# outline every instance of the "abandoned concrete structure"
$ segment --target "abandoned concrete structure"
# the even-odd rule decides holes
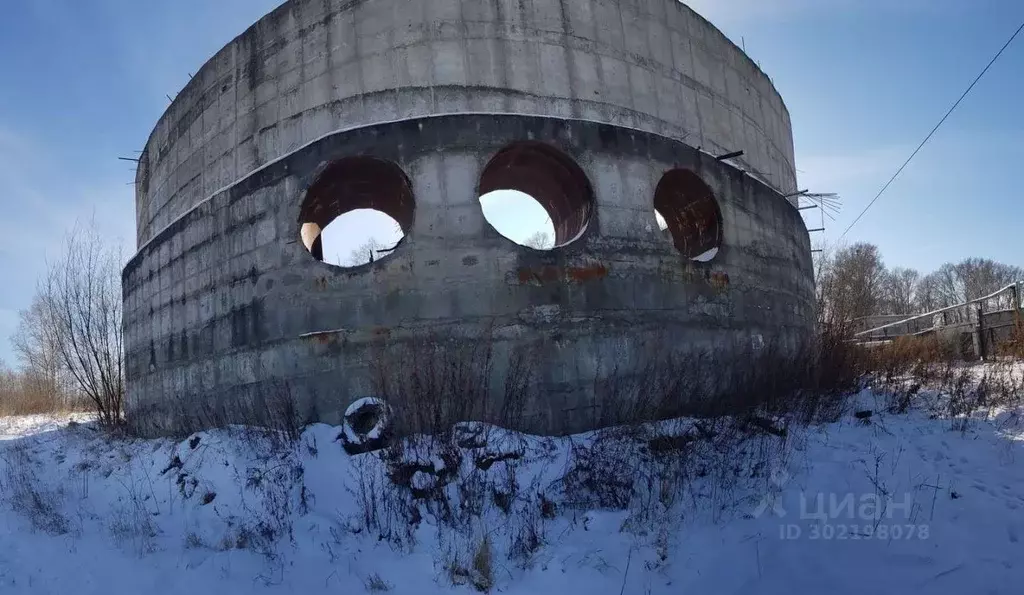
[[[659,336],[681,346],[747,349],[770,339],[792,347],[812,333],[813,277],[808,231],[788,195],[797,190],[789,112],[768,77],[717,29],[677,0],[290,0],[220,50],[191,80],[160,119],[140,158],[136,187],[138,251],[123,271],[129,415],[159,416],[169,403],[225,402],[274,381],[287,381],[300,413],[335,423],[351,399],[374,393],[374,347],[384,342],[490,337],[498,370],[512,348],[530,351],[539,392],[523,413],[533,429],[586,428],[596,424],[593,382],[600,374],[635,374],[624,364],[609,372],[596,361],[624,362]],[[358,268],[341,268],[322,262],[319,233],[333,218],[359,207],[381,210],[396,219],[406,237],[389,255]],[[554,223],[556,248],[546,251],[521,247],[499,235],[484,219],[478,198],[496,188],[528,192],[544,206]],[[655,207],[668,225],[668,234],[659,233]],[[726,161],[715,158],[737,150],[744,155]]]

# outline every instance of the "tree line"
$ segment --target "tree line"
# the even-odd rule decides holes
[[[967,258],[957,263],[946,263],[934,271],[923,275],[915,269],[901,267],[887,268],[877,246],[862,242],[839,248],[823,250],[815,262],[816,286],[819,317],[820,322],[842,328],[857,318],[875,315],[910,315],[924,313],[958,304],[993,293],[1013,283],[1024,281],[1024,269],[984,258]]]

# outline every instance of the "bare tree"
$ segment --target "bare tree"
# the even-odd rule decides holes
[[[344,263],[345,266],[356,266],[376,261],[378,259],[383,256],[382,251],[386,251],[387,247],[375,237],[371,237],[358,247],[351,251],[348,259]]]
[[[866,243],[859,243],[824,255],[817,261],[817,277],[819,316],[821,321],[838,330],[847,328],[851,321],[857,318],[878,313],[883,300],[883,287],[886,271],[877,247]]]
[[[1024,279],[1024,269],[981,258],[968,258],[956,264],[948,263],[931,273],[922,277],[916,270],[904,268],[886,269],[877,246],[865,243],[859,243],[836,250],[823,246],[815,261],[816,286],[819,322],[841,332],[851,329],[850,320],[876,314],[913,315],[955,305],[991,294],[1011,284]]]
[[[996,262],[989,259],[975,258],[968,258],[954,266],[958,279],[958,283],[962,290],[962,294],[968,300],[982,297],[997,291],[1008,285],[1024,279],[1024,272],[1021,268]]]
[[[914,292],[915,296],[915,307],[919,313],[926,313],[941,308],[943,301],[941,297],[940,281],[935,272],[922,277],[918,282]]]
[[[101,424],[111,426],[120,424],[123,418],[124,380],[124,359],[122,330],[121,255],[119,249],[108,247],[94,227],[76,229],[67,237],[61,258],[49,266],[48,273],[39,290],[46,336],[54,338],[59,360],[79,390],[93,402]]]
[[[70,389],[68,376],[60,358],[56,335],[53,332],[53,324],[47,319],[48,313],[46,306],[41,296],[37,294],[28,308],[19,312],[19,323],[15,333],[11,339],[12,347],[20,362],[20,379],[23,390],[34,393],[55,403],[69,405]]]
[[[911,315],[915,310],[915,293],[920,275],[917,270],[897,267],[885,273],[882,280],[882,314]]]
[[[551,249],[554,245],[554,241],[551,235],[544,231],[537,231],[523,241],[523,245],[529,247],[540,250],[544,250]]]
[[[348,258],[343,260],[339,254],[337,262],[343,266],[356,266],[372,262],[374,262],[396,248],[401,239],[404,235],[404,231],[396,221],[391,229],[391,236],[398,239],[390,245],[386,245],[378,236],[372,236],[360,245],[351,251]]]
[[[1006,286],[1024,279],[1024,271],[1019,267],[999,263],[989,259],[975,258],[968,258],[956,264],[946,263],[934,272],[922,278],[917,287],[918,307],[922,312],[952,306],[993,293]]]
[[[15,373],[8,368],[1,359],[0,362],[0,414],[7,415],[13,413],[13,405],[15,401],[18,389],[18,382]]]

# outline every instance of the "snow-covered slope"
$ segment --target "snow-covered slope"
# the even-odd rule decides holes
[[[468,423],[446,444],[410,441],[403,450],[346,456],[338,440],[340,428],[312,425],[294,442],[240,428],[199,433],[182,442],[109,438],[87,425],[42,418],[0,420],[0,593],[85,595],[386,592],[418,594],[487,589],[510,593],[769,593],[1021,593],[1024,586],[1024,437],[1013,411],[973,419],[965,428],[918,406],[906,414],[888,414],[876,395],[866,391],[838,422],[787,432],[734,431],[728,423],[686,420],[629,430],[544,440]],[[869,409],[873,415],[858,420],[853,411]]]

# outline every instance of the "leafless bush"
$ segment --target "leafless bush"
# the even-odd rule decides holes
[[[221,429],[232,438],[231,442],[249,463],[245,471],[245,485],[242,491],[242,508],[245,514],[225,518],[229,529],[218,545],[223,549],[246,549],[264,556],[272,572],[280,570],[279,544],[294,540],[294,518],[306,513],[308,493],[305,483],[305,469],[300,459],[302,424],[289,384],[269,381],[215,399],[203,400],[189,398],[173,399],[152,408],[131,408],[127,423],[128,431],[139,436],[173,436],[179,439],[189,437],[193,450],[203,443],[197,432]],[[209,504],[217,496],[213,492],[197,490],[195,479],[178,472],[178,484],[184,498],[196,497],[200,504]],[[164,471],[180,470],[182,463],[176,456]],[[272,582],[270,576],[260,578]]]
[[[155,551],[155,538],[157,534],[157,529],[150,513],[142,501],[130,498],[115,509],[108,525],[111,535],[121,547],[130,546],[137,554],[146,554]]]
[[[615,427],[599,431],[594,438],[573,445],[565,474],[552,486],[559,502],[567,508],[581,512],[596,509],[624,510],[629,513],[622,530],[647,535],[657,526],[677,517],[680,506],[687,506],[690,511],[706,511],[717,519],[737,501],[737,495],[763,489],[771,483],[772,473],[787,466],[793,446],[785,425],[756,426],[741,418],[721,416]]]
[[[945,387],[948,392],[948,412],[953,430],[962,432],[966,432],[970,425],[971,418],[980,405],[978,396],[986,393],[983,385],[980,393],[972,389],[972,379],[970,373],[967,369],[960,369],[950,386]]]
[[[942,367],[959,359],[949,342],[934,335],[922,337],[899,337],[890,342],[877,345],[865,349],[868,359],[867,365],[871,371],[888,383],[901,376],[907,374],[929,381]]]
[[[409,548],[414,542],[413,532],[422,517],[412,498],[411,493],[395,484],[384,460],[385,452],[377,451],[357,456],[355,463],[355,488],[350,491],[358,505],[360,517],[354,531],[369,533],[379,540],[388,542],[399,548]]]
[[[630,509],[637,522],[650,520],[682,501],[681,487],[699,479],[712,488],[710,498],[724,503],[734,486],[753,477],[768,483],[771,470],[784,467],[791,446],[788,437],[793,425],[835,420],[845,409],[848,396],[859,388],[864,369],[859,348],[836,337],[823,336],[805,345],[785,348],[770,341],[746,352],[674,351],[654,342],[635,353],[632,360],[614,361],[598,372],[594,385],[598,426],[608,427],[595,439],[573,444],[569,464],[551,499],[539,485],[530,494],[515,476],[517,453],[508,449],[489,455],[473,450],[487,445],[493,439],[484,431],[470,436],[462,419],[504,419],[506,427],[522,427],[521,407],[503,407],[503,413],[516,412],[512,417],[490,414],[485,405],[493,399],[493,349],[487,341],[472,344],[467,352],[462,344],[404,345],[395,352],[403,363],[381,356],[379,393],[392,404],[415,394],[418,408],[407,412],[396,440],[381,452],[361,455],[358,500],[362,502],[363,525],[383,539],[408,544],[407,530],[422,514],[435,516],[434,522],[465,534],[477,520],[497,510],[517,527],[508,549],[511,557],[525,561],[543,540],[543,522],[563,505],[576,510],[596,508]],[[514,370],[498,386],[515,387],[505,402],[525,403],[533,379]],[[658,422],[682,417],[700,420],[688,430],[672,433],[681,422]],[[486,472],[495,461],[501,461],[505,477]],[[429,478],[428,485],[416,485],[416,476]],[[431,461],[446,461],[440,470]]]
[[[538,510],[532,510],[528,508],[522,508],[520,516],[509,536],[510,542],[508,549],[508,558],[524,567],[528,567],[537,553],[546,542],[544,513]],[[548,500],[548,518],[554,518],[554,503]]]
[[[223,549],[246,549],[264,557],[268,571],[257,578],[268,584],[274,583],[283,570],[284,564],[280,551],[281,542],[295,544],[294,529],[295,519],[308,512],[307,492],[305,484],[305,468],[295,457],[294,452],[280,453],[268,460],[261,460],[246,469],[246,483],[242,491],[242,513],[224,518],[229,529],[219,545]],[[210,494],[204,496],[209,503]]]
[[[827,333],[794,348],[769,339],[758,346],[707,350],[665,348],[656,342],[622,367],[636,372],[631,374],[620,374],[614,362],[611,374],[604,375],[594,386],[600,411],[598,426],[628,425],[687,416],[710,418],[725,416],[754,419],[775,416],[803,423],[835,420],[844,408],[848,396],[857,390],[864,370],[858,348]]]
[[[1010,358],[1020,360],[1024,360],[1024,319],[1019,310],[1015,315],[1014,325],[1010,337],[996,347],[997,354],[1005,358]]]
[[[221,428],[236,428],[243,439],[264,442],[272,442],[274,446],[285,447],[297,441],[303,429],[303,422],[290,386],[287,382],[268,381],[244,387],[214,399],[206,399],[183,396],[168,399],[164,402],[145,407],[133,407],[127,421],[127,427],[132,434],[140,437],[167,436],[182,439],[200,431]]]
[[[124,375],[124,361],[122,327],[121,254],[106,245],[96,229],[76,229],[67,238],[61,258],[49,266],[48,274],[39,289],[41,331],[55,347],[58,360],[79,391],[92,401],[101,424],[110,427],[120,425],[123,419]]]
[[[494,556],[493,549],[489,535],[485,535],[478,544],[472,558],[472,570],[471,579],[474,586],[478,590],[482,592],[489,592],[494,584]]]
[[[952,430],[964,433],[968,431],[973,420],[983,414],[987,419],[993,412],[1003,408],[1018,408],[1024,401],[1024,372],[1011,360],[975,366],[961,366],[935,386],[937,391],[946,398],[946,414],[950,420]]]
[[[365,581],[365,585],[368,592],[386,592],[392,590],[392,585],[385,580],[378,574],[374,573],[369,576]]]
[[[453,585],[470,585],[478,591],[486,593],[491,591],[495,584],[494,570],[494,550],[489,533],[467,542],[454,544],[447,554],[447,559],[444,564],[450,581]]]
[[[521,428],[523,420],[523,408],[534,385],[530,360],[526,350],[514,349],[499,356],[492,332],[488,329],[476,336],[464,337],[444,337],[388,343],[379,347],[373,369],[375,395],[387,401],[394,410],[394,428],[399,435],[423,434],[435,435],[449,431],[456,423],[464,421],[486,421],[510,428]]]

